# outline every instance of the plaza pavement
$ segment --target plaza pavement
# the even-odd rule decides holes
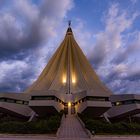
[[[89,140],[91,139],[81,138],[61,138],[51,137],[44,135],[39,135],[35,136],[27,135],[29,136],[25,135],[21,136],[20,134],[20,136],[16,135],[10,135],[12,136],[8,135],[10,136],[2,135],[0,135],[0,140]],[[91,140],[140,140],[140,136],[96,136]]]

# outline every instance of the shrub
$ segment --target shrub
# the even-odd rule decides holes
[[[55,115],[57,116],[52,116],[50,117],[46,120],[39,120],[35,122],[18,122],[14,121],[4,122],[0,123],[0,133],[19,133],[26,134],[24,133],[29,134],[29,133],[36,134],[51,133],[52,133],[56,132],[59,127],[61,119],[61,115]]]
[[[94,120],[94,119],[89,117],[89,119],[86,115],[78,114],[79,116],[85,124],[86,128],[90,130],[91,132],[94,131],[96,135],[97,134],[135,134],[140,135],[140,124],[136,123],[130,123],[132,124],[124,122],[114,123],[110,124],[102,120]]]

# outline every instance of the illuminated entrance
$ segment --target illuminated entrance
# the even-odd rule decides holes
[[[69,102],[64,104],[64,111],[67,112],[65,113],[69,115],[74,114],[76,113],[75,108],[75,104],[69,101]]]
[[[71,102],[68,102],[68,113],[70,116],[71,112]]]

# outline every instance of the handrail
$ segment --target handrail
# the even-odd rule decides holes
[[[91,132],[86,128],[84,123],[77,114],[76,116],[80,123],[83,128],[90,139],[93,139],[93,136]]]

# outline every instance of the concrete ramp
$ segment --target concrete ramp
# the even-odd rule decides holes
[[[62,123],[59,130],[58,138],[64,139],[62,138],[70,139],[68,138],[77,139],[81,138],[84,139],[89,139],[88,134],[87,136],[86,132],[79,121],[75,115],[69,115],[65,118],[63,118]]]

